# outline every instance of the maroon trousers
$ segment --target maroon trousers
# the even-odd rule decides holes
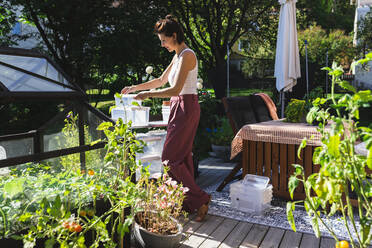
[[[197,95],[188,94],[172,97],[171,101],[170,113],[167,130],[167,134],[162,154],[162,161],[168,160],[168,166],[170,167],[169,174],[172,178],[185,186],[189,188],[189,190],[186,194],[186,198],[183,206],[185,210],[191,213],[198,209],[209,201],[209,195],[205,192],[195,183],[194,176],[194,171],[192,153],[192,149],[193,143],[200,117],[200,108]]]

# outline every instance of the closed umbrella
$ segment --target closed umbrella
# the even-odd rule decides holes
[[[282,108],[282,117],[284,117],[284,92],[291,91],[293,86],[296,85],[297,78],[301,77],[300,68],[299,52],[297,36],[296,19],[296,4],[297,0],[278,0],[281,5],[279,23],[278,29],[276,53],[275,64],[275,70],[274,75],[276,78],[276,86],[277,90],[281,92]]]

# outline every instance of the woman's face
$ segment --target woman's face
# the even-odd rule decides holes
[[[167,36],[164,34],[158,34],[159,39],[161,42],[161,46],[165,48],[170,52],[174,51],[177,44],[177,42],[175,38],[175,34],[172,35],[174,36]]]

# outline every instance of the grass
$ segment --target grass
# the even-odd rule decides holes
[[[99,93],[99,89],[88,89],[87,91],[86,89],[86,94],[91,95],[97,95]],[[110,92],[110,90],[108,89],[103,89],[101,94],[104,95],[108,95]]]

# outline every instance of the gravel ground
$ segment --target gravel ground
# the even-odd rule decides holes
[[[273,198],[270,207],[260,214],[248,213],[240,211],[231,207],[231,201],[229,195],[229,184],[224,188],[222,192],[217,192],[216,189],[220,183],[217,183],[204,189],[208,193],[212,195],[212,201],[210,205],[209,212],[211,214],[230,218],[242,221],[247,221],[247,222],[260,224],[292,230],[287,220],[286,211],[286,201],[277,198]],[[297,230],[299,232],[309,233],[313,234],[310,218],[308,216],[303,206],[298,206],[294,212],[294,216]],[[348,233],[344,224],[343,220],[340,219],[341,215],[336,215],[329,218],[328,221],[323,215],[323,220],[328,223],[338,237],[342,239],[349,239]],[[321,224],[320,225],[321,236],[331,236],[327,229]]]

